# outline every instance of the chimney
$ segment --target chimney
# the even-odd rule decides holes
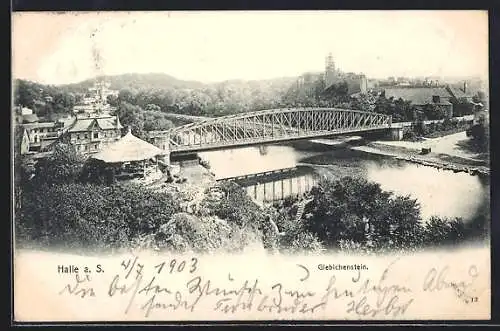
[[[463,86],[463,92],[466,93],[467,89],[467,83],[468,82],[464,81]]]

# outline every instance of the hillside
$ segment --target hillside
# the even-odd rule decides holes
[[[82,92],[93,86],[96,81],[103,80],[110,83],[110,89],[115,90],[129,89],[132,90],[156,90],[187,89],[192,90],[199,89],[207,89],[220,87],[249,88],[272,88],[276,87],[281,88],[287,88],[296,81],[297,77],[285,77],[273,79],[259,80],[228,80],[219,82],[207,83],[183,80],[163,73],[148,73],[144,74],[134,73],[126,73],[128,74],[99,76],[77,83],[62,85],[59,86],[75,92]]]
[[[281,104],[283,97],[295,84],[297,77],[285,77],[273,79],[257,80],[230,80],[219,82],[207,83],[181,80],[166,74],[139,74],[135,73],[112,76],[101,76],[75,84],[59,86],[64,89],[76,92],[80,92],[92,86],[96,80],[104,80],[110,84],[110,89],[119,91],[118,98],[107,99],[112,105],[117,106],[124,102],[144,109],[158,106],[161,111],[193,115],[216,116],[246,111],[277,107]]]
[[[67,88],[77,91],[78,90],[85,90],[93,86],[97,80],[104,80],[110,83],[110,88],[114,90],[129,89],[159,89],[182,88],[192,89],[201,88],[205,86],[203,83],[195,81],[187,81],[181,80],[169,75],[160,73],[149,73],[145,74],[131,73],[125,74],[100,76],[77,83],[72,84],[62,85]]]

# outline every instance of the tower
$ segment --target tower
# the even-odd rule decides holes
[[[332,71],[330,72],[335,72],[335,64],[332,53],[329,53],[325,60],[325,69],[327,72]]]
[[[332,54],[333,53],[329,53],[325,60],[325,83],[326,87],[328,87],[334,83],[336,75],[335,63]]]

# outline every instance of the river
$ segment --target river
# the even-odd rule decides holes
[[[489,208],[490,190],[489,181],[467,174],[441,170],[396,160],[390,157],[351,150],[349,144],[327,145],[303,141],[285,145],[270,145],[263,147],[249,147],[199,153],[199,156],[210,163],[211,169],[218,179],[259,173],[304,165],[314,165],[305,171],[303,166],[299,174],[290,173],[290,177],[295,180],[294,193],[300,193],[314,185],[316,178],[327,175],[335,177],[350,176],[359,176],[380,184],[382,189],[401,195],[409,195],[420,203],[422,218],[427,219],[434,215],[442,217],[461,217],[468,220],[485,208]],[[287,181],[283,182],[283,176],[277,180],[271,179],[267,186],[257,188],[252,181],[246,181],[244,186],[250,194],[255,193],[257,200],[264,200],[271,190],[276,190],[278,196],[284,192],[291,193]]]

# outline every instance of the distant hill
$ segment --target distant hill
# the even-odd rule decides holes
[[[166,112],[192,115],[197,116],[219,116],[243,112],[281,107],[290,107],[297,103],[295,98],[298,77],[281,77],[272,79],[254,80],[229,80],[218,82],[205,83],[194,81],[182,80],[164,73],[128,73],[128,74],[100,76],[77,83],[54,86],[50,86],[22,80],[17,80],[15,95],[16,104],[32,108],[37,115],[43,116],[55,113],[71,113],[74,105],[81,101],[90,88],[98,81],[104,81],[108,83],[111,90],[124,91],[117,96],[110,96],[108,102],[116,108],[125,103],[129,105],[137,106],[139,110],[156,109]],[[50,98],[53,102],[45,102]]]
[[[159,73],[148,73],[144,74],[136,73],[127,73],[127,74],[99,76],[76,83],[59,85],[60,86],[78,92],[84,91],[93,86],[96,81],[104,80],[110,83],[110,89],[116,90],[127,89],[198,89],[210,87],[233,85],[237,86],[246,85],[252,86],[267,85],[290,85],[296,81],[298,77],[283,77],[261,80],[242,80],[238,79],[209,83],[204,83],[197,81],[182,80],[167,74]]]
[[[205,84],[195,81],[187,81],[181,80],[169,75],[161,73],[149,73],[145,74],[131,73],[125,74],[100,76],[77,83],[64,85],[66,87],[76,91],[85,90],[93,86],[96,81],[100,80],[104,80],[110,83],[110,88],[114,90],[129,89],[173,89],[180,88],[195,89],[204,87]]]

